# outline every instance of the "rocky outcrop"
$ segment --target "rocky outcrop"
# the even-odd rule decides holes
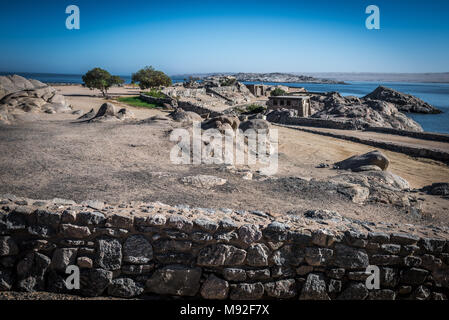
[[[27,79],[23,77],[16,75],[11,75],[9,76],[0,76],[0,100],[8,94],[15,93],[20,91],[33,90],[40,88],[46,87],[47,85],[37,80],[31,79]]]
[[[257,300],[262,299],[343,300],[386,299],[445,299],[449,293],[449,242],[447,230],[443,227],[436,229],[417,227],[422,233],[435,235],[423,237],[396,231],[407,229],[405,225],[392,225],[389,231],[376,230],[374,224],[362,224],[375,230],[368,231],[358,222],[343,217],[337,213],[311,209],[304,217],[286,215],[272,216],[262,212],[205,209],[182,206],[173,207],[160,203],[136,203],[114,206],[107,204],[99,211],[88,206],[58,199],[42,201],[0,195],[0,291],[48,291],[93,297],[106,295],[122,298],[133,298],[148,294],[162,298],[169,296],[192,297],[199,299]],[[68,266],[80,268],[80,290],[66,288],[65,281],[69,275],[64,272]],[[370,264],[379,267],[379,289],[371,289],[366,286],[367,268]],[[83,234],[66,233],[70,230],[83,229]],[[331,225],[336,218],[339,223],[337,229]]]
[[[420,113],[429,114],[437,114],[443,112],[420,99],[412,95],[402,93],[392,89],[382,86],[380,86],[372,92],[364,97],[362,99],[378,100],[388,102],[394,104],[397,109],[402,112]]]
[[[412,131],[423,131],[422,127],[416,122],[399,111],[394,104],[384,101],[366,99],[348,96],[344,97],[335,91],[322,96],[313,96],[311,99],[311,107],[314,112],[312,118],[331,120],[340,122],[349,123],[355,128],[359,129],[363,129],[367,127],[381,127]]]
[[[17,115],[21,113],[36,112],[54,113],[71,112],[72,108],[66,104],[65,97],[59,94],[55,89],[39,81],[31,79],[29,80],[16,75],[10,76],[0,76],[0,122],[8,124],[14,121]]]

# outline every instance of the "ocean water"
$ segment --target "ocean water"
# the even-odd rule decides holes
[[[381,85],[397,90],[404,93],[411,94],[418,97],[443,111],[442,114],[433,115],[407,114],[416,121],[421,124],[425,131],[444,133],[449,133],[449,83],[412,83],[390,82],[347,82],[347,84],[322,84],[300,83],[263,83],[270,85],[277,85],[281,84],[296,87],[305,87],[308,91],[319,92],[325,92],[336,91],[345,96],[351,95],[361,97],[371,92],[377,87]],[[36,79],[48,83],[82,83],[82,75],[58,74],[36,73],[16,73],[24,77]],[[131,83],[131,76],[121,76],[127,83]],[[178,79],[173,79],[173,83],[183,81]],[[12,74],[10,73],[0,73],[0,75]]]

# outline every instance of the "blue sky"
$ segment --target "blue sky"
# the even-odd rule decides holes
[[[127,75],[146,65],[151,65],[170,74],[213,72],[444,72],[449,72],[449,0],[420,1],[412,0],[402,1],[366,0],[254,1],[153,1],[149,0],[107,1],[82,1],[16,0],[0,2],[0,71],[67,73],[84,73],[91,68],[99,66],[115,74]],[[371,4],[377,5],[381,12],[381,30],[367,30],[365,26],[365,8]],[[72,4],[80,6],[81,30],[67,30],[65,8]]]

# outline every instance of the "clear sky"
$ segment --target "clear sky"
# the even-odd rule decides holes
[[[146,0],[108,1],[95,0],[81,1],[18,0],[2,1],[0,3],[0,71],[66,73],[81,74],[94,67],[102,67],[115,74],[127,75],[146,65],[151,65],[170,74],[219,72],[449,72],[449,0],[406,0],[354,0],[328,1],[324,0],[218,1],[171,0],[159,1]],[[66,7],[72,4],[80,6],[80,30],[69,30],[65,28]],[[372,3],[380,8],[380,30],[367,30],[365,8]]]

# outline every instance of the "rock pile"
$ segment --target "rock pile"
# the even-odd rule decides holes
[[[12,122],[18,114],[26,112],[41,112],[50,113],[71,112],[72,108],[66,103],[64,96],[58,94],[55,89],[39,81],[31,79],[29,80],[14,74],[13,76],[0,76],[0,122],[8,124]]]

